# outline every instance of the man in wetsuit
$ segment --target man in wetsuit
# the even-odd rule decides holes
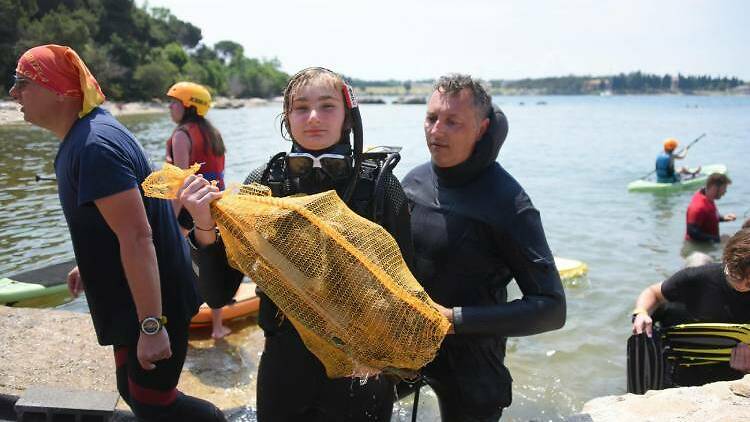
[[[734,221],[736,218],[735,214],[731,213],[724,215],[719,214],[716,206],[715,201],[721,198],[726,192],[727,188],[731,181],[726,175],[718,173],[713,173],[707,179],[706,186],[695,193],[692,198],[688,208],[686,217],[687,223],[685,239],[700,242],[720,242],[719,227],[719,222],[723,222]]]
[[[633,334],[645,332],[651,337],[655,319],[663,327],[681,323],[710,322],[733,323],[750,323],[750,229],[742,229],[729,239],[723,253],[722,262],[703,266],[684,268],[662,282],[651,285],[642,291],[637,300],[633,314]],[[738,379],[750,372],[750,346],[740,343],[733,349],[729,364],[701,366],[676,366],[671,378],[674,384],[680,386],[693,386],[717,381]]]
[[[55,169],[60,201],[69,229],[77,264],[68,277],[68,286],[74,297],[84,290],[99,344],[113,346],[118,391],[140,421],[225,421],[224,415],[211,403],[180,393],[176,388],[186,354],[189,322],[199,306],[186,243],[181,236],[169,202],[143,197],[139,187],[151,170],[141,146],[131,133],[110,114],[99,106],[105,98],[97,82],[76,52],[65,46],[45,45],[30,49],[20,57],[16,71],[16,80],[9,93],[20,105],[26,121],[49,130],[61,141],[55,161]]]
[[[507,337],[532,335],[564,326],[566,311],[564,291],[543,231],[539,213],[521,186],[495,160],[508,131],[507,121],[501,110],[492,107],[490,98],[483,87],[469,76],[453,74],[439,78],[428,104],[424,128],[431,161],[413,169],[403,180],[404,191],[412,202],[412,224],[415,275],[433,300],[444,307],[443,312],[452,323],[452,333],[445,338],[435,360],[423,368],[423,376],[437,394],[443,421],[496,421],[511,401],[511,376],[503,363]],[[506,286],[514,278],[523,294],[522,298],[508,302]]]

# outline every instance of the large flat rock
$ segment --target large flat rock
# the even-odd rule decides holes
[[[593,399],[584,405],[582,412],[588,415],[593,421],[652,422],[670,421],[691,422],[724,421],[750,421],[750,374],[741,380],[708,384],[700,387],[687,387],[649,391],[642,395],[629,394],[618,396],[609,396]]]

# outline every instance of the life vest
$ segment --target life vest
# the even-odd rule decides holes
[[[674,169],[674,165],[671,154],[665,152],[661,152],[657,157],[655,165],[656,167],[657,182],[662,183],[672,183],[677,181]]]
[[[220,156],[214,155],[198,124],[194,122],[189,122],[178,127],[173,134],[167,141],[167,161],[173,163],[173,156],[172,145],[174,133],[178,131],[182,131],[187,134],[191,142],[191,148],[189,160],[189,164],[202,163],[200,171],[204,178],[210,181],[217,180],[219,189],[224,190],[224,175],[225,159],[224,155]]]

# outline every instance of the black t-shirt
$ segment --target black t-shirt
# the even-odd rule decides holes
[[[729,285],[723,271],[723,264],[716,263],[703,266],[686,268],[679,271],[662,283],[661,290],[665,298],[670,302],[678,302],[684,304],[689,317],[695,322],[750,323],[750,292],[739,292]]]
[[[750,323],[750,292],[739,292],[728,284],[723,269],[723,264],[718,263],[697,267],[689,267],[679,271],[662,283],[661,292],[671,305],[681,305],[678,310],[666,310],[660,317],[662,322],[669,321],[668,326],[675,323],[706,322],[737,323]],[[677,366],[671,375],[675,384],[683,386],[702,385],[710,382],[740,379],[744,374],[731,368],[727,363],[713,365],[689,367]]]
[[[152,170],[140,145],[132,134],[106,111],[96,107],[91,113],[76,121],[60,145],[55,162],[59,198],[66,218],[99,344],[127,345],[137,339],[139,331],[137,314],[121,262],[118,240],[93,202],[99,199],[139,186]],[[159,269],[163,312],[172,322],[185,321],[195,314],[199,305],[187,245],[180,233],[169,201],[143,197],[143,203],[151,229]]]

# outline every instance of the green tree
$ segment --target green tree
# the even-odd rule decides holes
[[[223,60],[225,64],[229,64],[234,63],[244,57],[244,48],[240,44],[233,41],[226,40],[218,42],[214,45],[214,49],[221,60]]]
[[[4,70],[6,75],[12,74],[18,57],[24,50],[37,45],[52,43],[68,45],[77,50],[99,81],[108,98],[112,100],[146,99],[161,95],[177,78],[190,80],[207,85],[214,93],[225,95],[233,92],[241,96],[268,96],[280,94],[289,75],[280,71],[278,59],[260,60],[245,57],[245,52],[240,44],[229,40],[218,42],[214,48],[201,44],[201,29],[177,18],[166,8],[139,8],[133,0],[0,0],[0,70]],[[12,82],[12,77],[5,80],[6,90]]]
[[[55,10],[48,13],[38,20],[32,20],[24,17],[19,23],[19,39],[15,47],[22,52],[34,46],[51,43],[70,46],[77,50],[81,50],[84,46],[92,41],[92,35],[98,31],[98,21],[96,16],[90,12],[83,9],[70,11],[63,4]]]
[[[182,70],[184,66],[188,63],[189,59],[188,55],[185,51],[182,46],[176,43],[170,43],[163,48],[163,54],[166,59],[175,65],[178,69]]]
[[[22,53],[16,45],[19,38],[18,25],[19,21],[28,21],[29,17],[38,12],[36,1],[32,0],[0,0],[0,70],[3,76],[2,84],[4,88],[2,92],[7,92],[12,83],[12,78],[6,78],[6,75],[10,75],[14,72],[18,56]]]
[[[178,68],[172,63],[165,59],[159,59],[153,62],[138,66],[133,75],[134,87],[133,93],[136,98],[146,100],[151,98],[164,96],[170,86],[176,82],[176,77],[178,74]]]

